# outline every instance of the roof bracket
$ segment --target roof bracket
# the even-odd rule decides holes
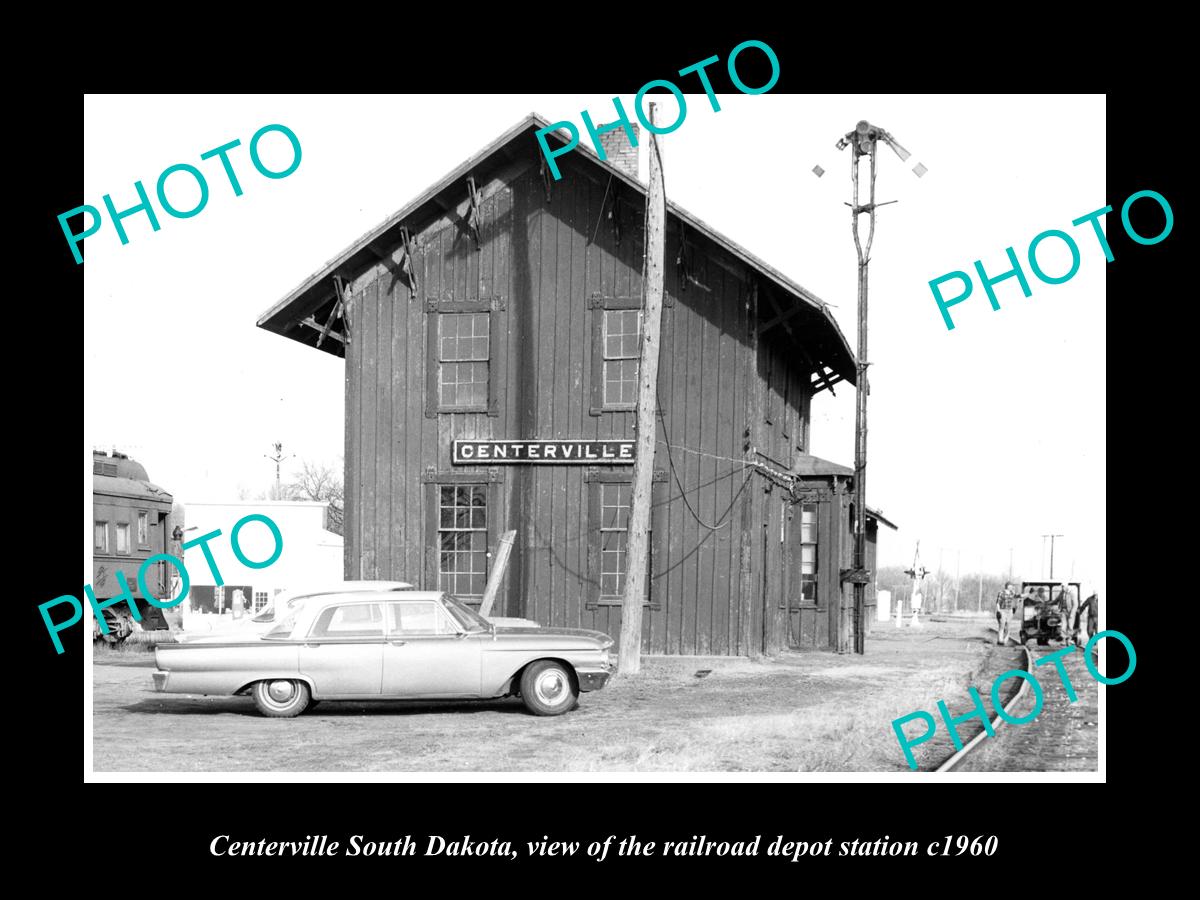
[[[679,235],[680,244],[676,260],[677,276],[681,292],[686,292],[688,281],[694,281],[693,268],[693,256],[687,244],[686,235],[686,226],[680,220]]]
[[[403,253],[400,266],[407,280],[410,291],[411,298],[415,299],[418,294],[418,285],[416,271],[416,264],[411,233],[408,227],[403,227],[400,232]]]
[[[474,176],[468,176],[467,183],[469,199],[469,206],[466,219],[468,228],[475,240],[477,251],[481,249],[481,225],[480,194],[476,187]]]
[[[545,201],[548,205],[551,201],[551,196],[553,180],[547,164],[546,159],[544,154],[539,154],[539,173],[543,180],[545,195]]]

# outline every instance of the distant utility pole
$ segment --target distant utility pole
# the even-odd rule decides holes
[[[284,456],[282,442],[276,442],[272,445],[275,452],[275,456],[264,455],[265,458],[271,460],[275,463],[276,477],[275,475],[276,499],[282,498],[281,477],[281,463],[292,455]]]
[[[959,599],[961,590],[961,550],[958,550],[956,557],[956,587],[955,600],[956,608],[959,607],[960,603]]]
[[[656,404],[663,289],[663,262],[665,247],[665,190],[657,136],[651,127],[648,131],[649,179],[646,212],[646,235],[643,289],[644,297],[636,429],[636,453],[633,467],[631,507],[627,533],[626,576],[623,596],[618,667],[619,674],[635,674],[639,672],[643,604],[647,587],[648,539],[651,493],[656,437]],[[650,124],[654,125],[656,104],[649,105]]]
[[[983,553],[980,556],[978,584],[977,612],[982,612],[983,574]]]
[[[1044,534],[1042,535],[1045,545],[1045,539],[1050,538],[1050,554],[1049,579],[1052,581],[1054,577],[1054,543],[1056,538],[1065,536],[1061,534]]]
[[[937,574],[938,584],[938,599],[939,605],[942,610],[948,610],[948,606],[944,603],[944,581],[942,564],[943,558],[943,548],[939,547]]]
[[[1011,581],[1013,574],[1013,549],[1011,546],[1009,550],[1008,581]]]

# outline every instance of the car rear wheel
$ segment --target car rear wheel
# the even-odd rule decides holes
[[[526,668],[521,677],[521,694],[523,702],[530,711],[537,715],[548,716],[561,715],[575,707],[577,700],[577,693],[571,673],[562,664],[548,660],[541,660],[533,663]]]
[[[278,679],[255,682],[252,693],[257,708],[265,717],[293,717],[299,715],[310,703],[310,690],[305,682],[297,680]]]

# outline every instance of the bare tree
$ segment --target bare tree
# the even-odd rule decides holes
[[[299,471],[291,482],[285,486],[286,499],[328,502],[328,530],[343,535],[344,488],[341,470],[330,465],[303,460]]]

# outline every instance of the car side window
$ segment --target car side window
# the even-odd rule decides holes
[[[389,635],[424,636],[449,635],[458,631],[439,605],[430,600],[390,603]]]
[[[333,606],[321,611],[309,634],[314,637],[345,638],[374,637],[383,637],[383,619],[379,604],[360,604]]]

